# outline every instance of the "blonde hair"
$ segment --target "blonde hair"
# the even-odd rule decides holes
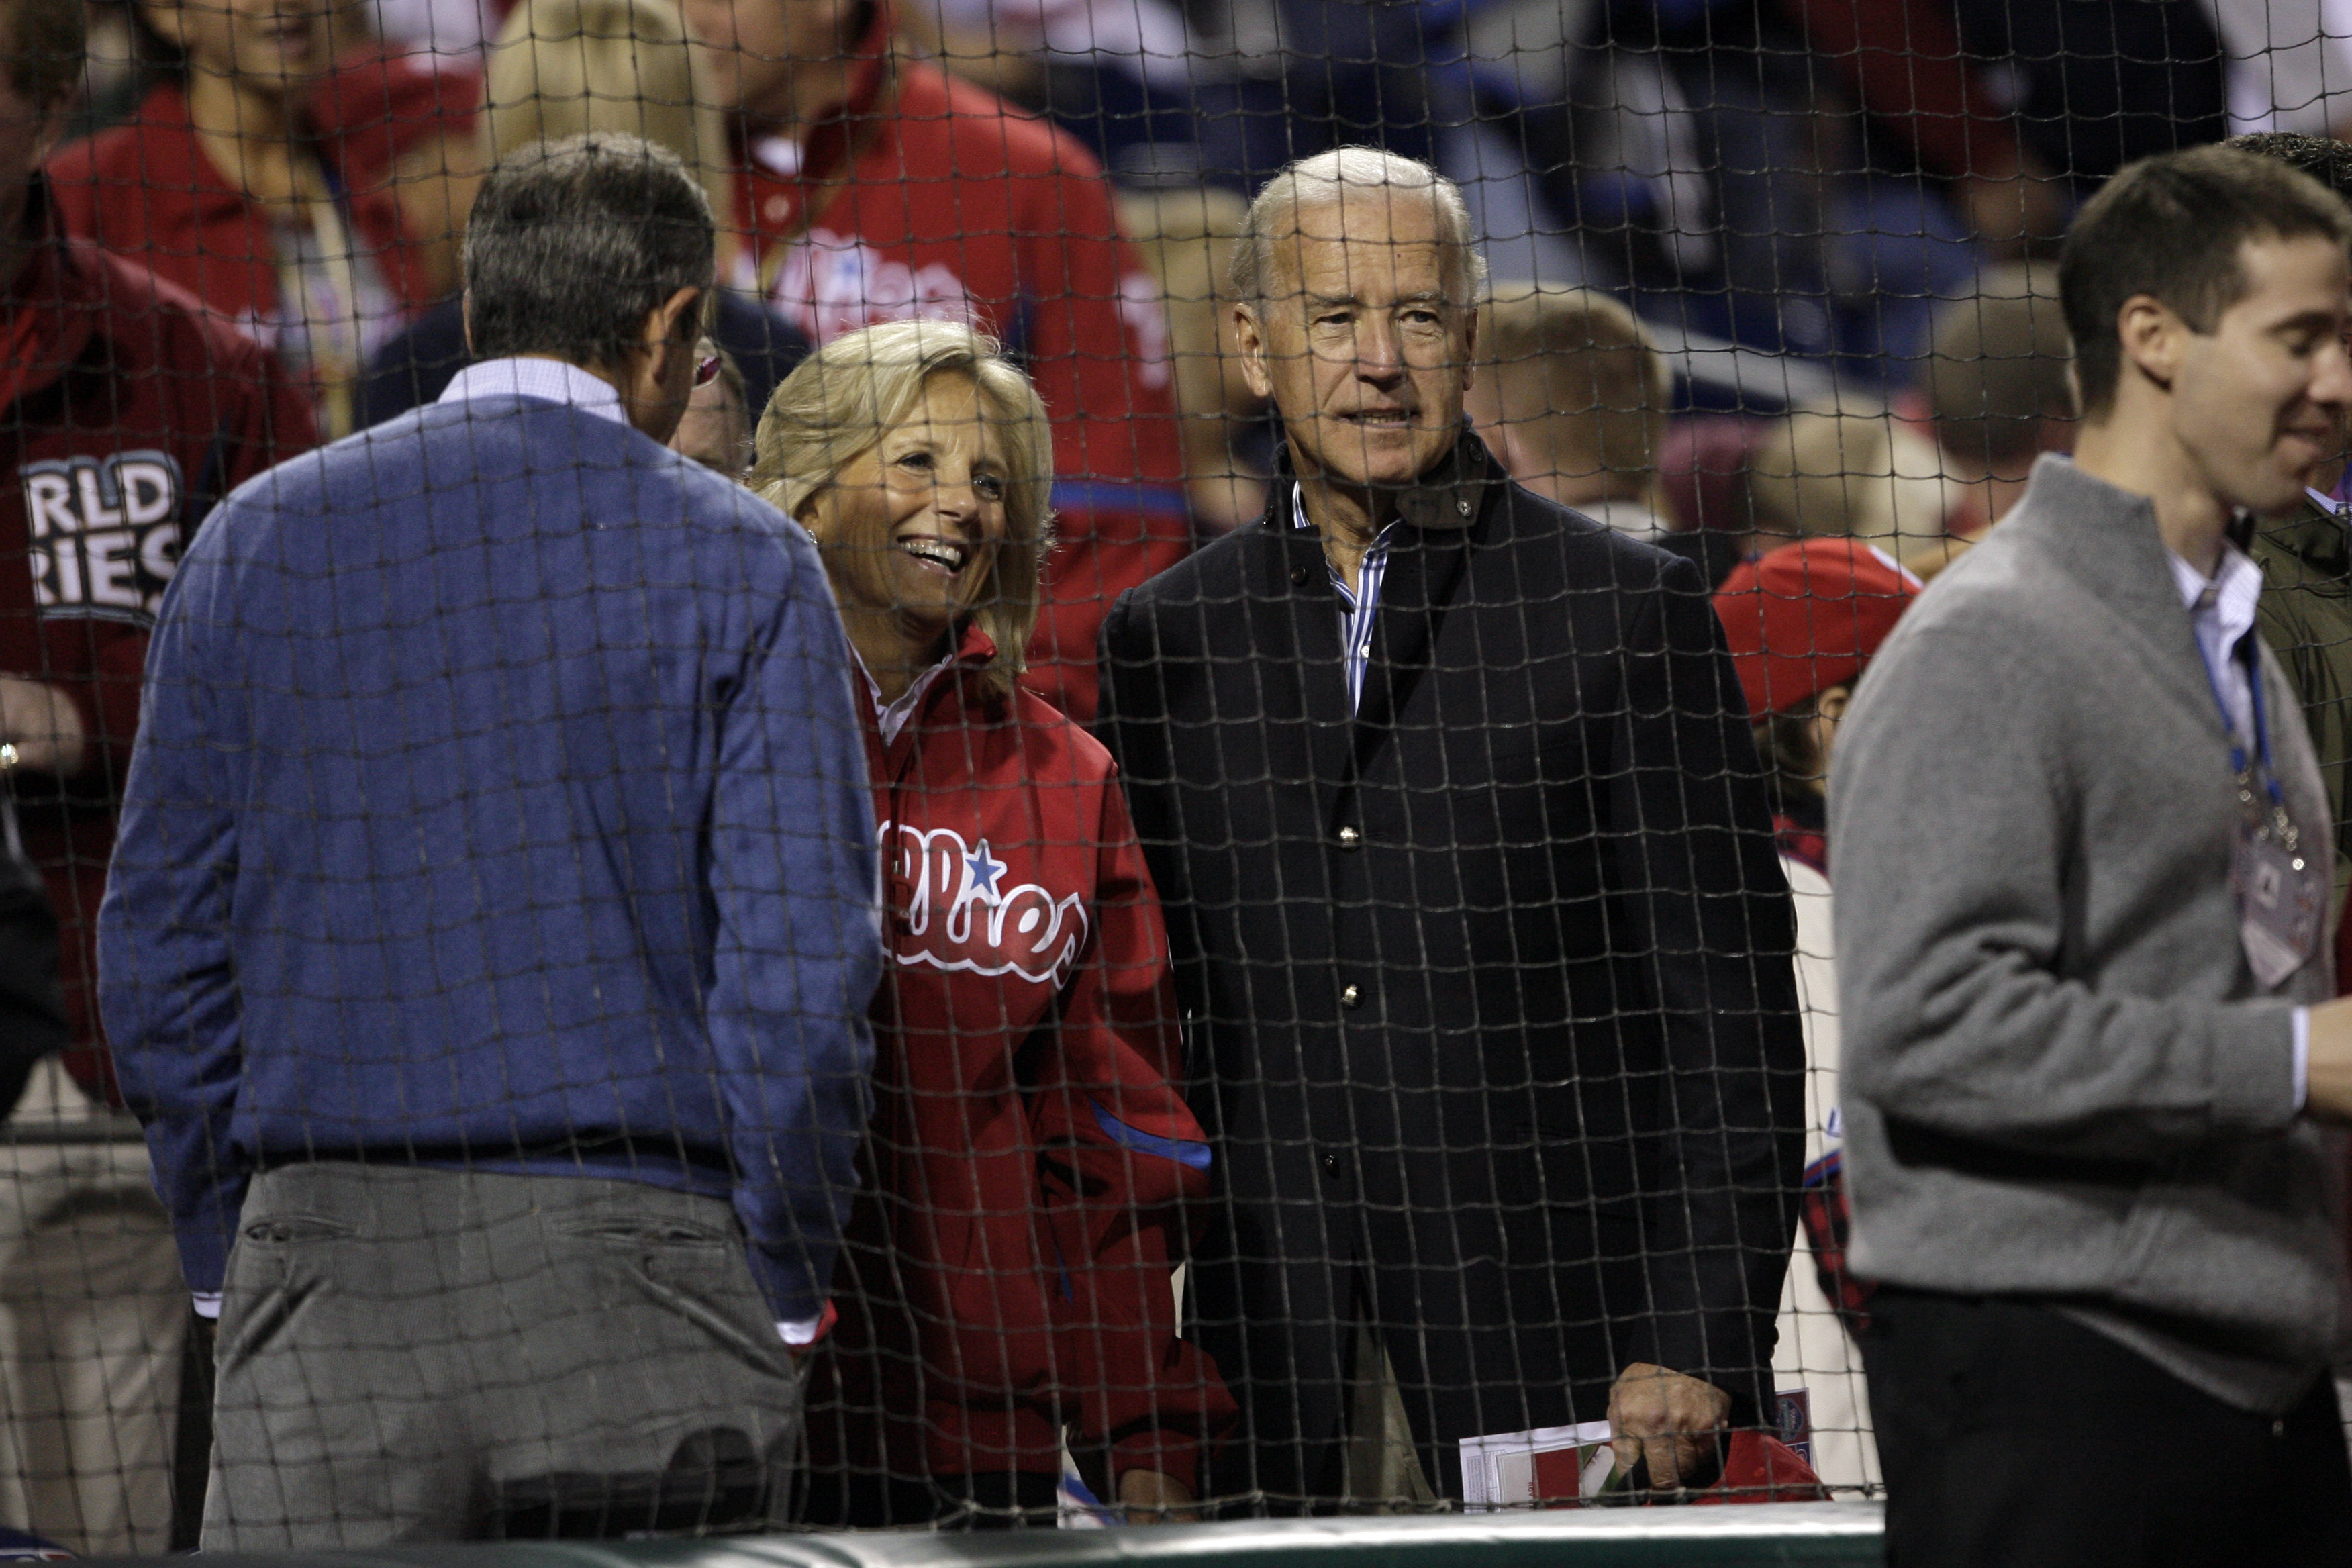
[[[1592,290],[1530,283],[1496,284],[1478,347],[1481,374],[1492,377],[1491,395],[1504,420],[1541,437],[1565,474],[1610,473],[1630,482],[1648,479],[1665,433],[1672,395],[1672,373],[1633,313],[1614,299]]]
[[[1006,528],[972,617],[997,647],[984,677],[998,695],[1008,696],[1025,662],[1025,650],[1038,617],[1042,571],[1053,537],[1050,499],[1053,473],[1051,434],[1043,401],[1026,375],[1004,358],[998,342],[961,323],[908,320],[879,324],[845,334],[812,354],[777,386],[759,421],[750,485],[757,493],[795,521],[845,468],[911,416],[932,379],[950,374],[970,377],[1002,431],[1009,472],[1004,503]]]
[[[1463,309],[1479,303],[1487,268],[1458,184],[1425,163],[1381,149],[1348,145],[1294,163],[1276,174],[1250,204],[1232,264],[1231,279],[1236,300],[1262,310],[1275,281],[1276,241],[1297,234],[1304,212],[1340,203],[1350,191],[1426,192],[1436,213],[1446,291],[1451,303]]]
[[[483,121],[492,163],[503,161],[524,145],[601,132],[637,134],[676,154],[704,189],[722,234],[733,226],[733,190],[719,110],[697,88],[690,45],[677,8],[653,0],[520,0],[487,53]]]

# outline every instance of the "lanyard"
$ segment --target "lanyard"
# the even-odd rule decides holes
[[[2273,767],[2263,680],[2258,657],[2250,651],[2242,661],[2231,655],[2231,662],[2242,662],[2246,669],[2256,750],[2261,778],[2271,811],[2273,831],[2292,850],[2298,835],[2285,807],[2284,792]],[[2251,804],[2249,759],[2242,738],[2238,734],[2218,678],[2200,639],[2198,643],[2200,658],[2231,746],[2231,766],[2239,784],[2242,803]]]

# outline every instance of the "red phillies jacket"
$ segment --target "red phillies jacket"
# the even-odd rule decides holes
[[[29,775],[16,780],[25,847],[44,870],[61,921],[62,981],[77,1047],[68,1062],[88,1088],[105,1087],[93,984],[95,924],[113,839],[115,808],[137,725],[142,671],[152,617],[184,542],[226,489],[315,442],[308,404],[258,344],[206,317],[193,299],[93,246],[54,236],[36,250],[0,307],[0,331],[9,346],[0,395],[8,405],[0,440],[10,480],[0,492],[0,672],[49,682],[72,697],[90,741],[82,770],[60,786]],[[37,184],[31,222],[52,222],[45,193]]]
[[[266,333],[278,306],[278,273],[268,215],[222,176],[198,142],[181,85],[167,80],[150,91],[131,121],[64,149],[48,165],[67,230],[137,261],[241,327]],[[342,185],[354,237],[373,253],[394,299],[411,313],[432,301],[422,257],[405,230],[391,182],[397,160],[425,138],[471,125],[480,88],[478,76],[461,70],[443,70],[373,47],[343,59],[314,86],[307,107],[323,165]]]
[[[1155,1468],[1197,1487],[1199,1448],[1231,1424],[1235,1407],[1209,1358],[1177,1337],[1170,1273],[1183,1241],[1181,1204],[1205,1194],[1209,1153],[1200,1127],[1172,1086],[1181,1051],[1162,916],[1108,754],[1090,736],[1032,693],[997,700],[976,678],[994,647],[975,630],[888,747],[866,711],[881,837],[890,964],[875,1005],[877,1101],[868,1147],[872,1180],[855,1214],[835,1286],[841,1320],[819,1364],[813,1461],[873,1474],[1058,1473],[1066,1422],[1108,1455],[1111,1474]]]
[[[762,288],[820,343],[877,321],[928,316],[970,321],[1003,338],[1029,368],[1054,423],[1060,543],[1048,567],[1045,605],[1029,653],[1030,685],[1081,723],[1096,711],[1096,631],[1117,595],[1181,558],[1189,547],[1182,461],[1159,287],[1118,229],[1108,185],[1090,154],[1067,135],[939,68],[891,57],[887,7],[878,7],[845,111],[814,131],[796,172],[779,171],[767,144],[755,141],[741,159],[738,213],[750,240],[740,261],[744,286]]]

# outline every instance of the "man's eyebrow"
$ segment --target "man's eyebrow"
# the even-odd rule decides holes
[[[2346,312],[2314,309],[2297,312],[2274,323],[2270,330],[2274,332],[2310,330],[2326,331],[2341,329],[2346,323]]]
[[[1350,294],[1331,295],[1302,290],[1307,303],[1312,308],[1344,306],[1360,306],[1363,303],[1360,297]],[[1392,304],[1398,306],[1420,303],[1445,303],[1448,298],[1443,290],[1432,289],[1397,296]]]

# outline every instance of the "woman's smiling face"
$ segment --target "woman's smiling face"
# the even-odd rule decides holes
[[[908,416],[848,464],[804,505],[802,519],[823,549],[836,595],[845,610],[893,614],[911,642],[927,647],[937,643],[980,602],[1005,533],[1009,469],[1000,430],[971,376],[950,371],[931,376]]]

